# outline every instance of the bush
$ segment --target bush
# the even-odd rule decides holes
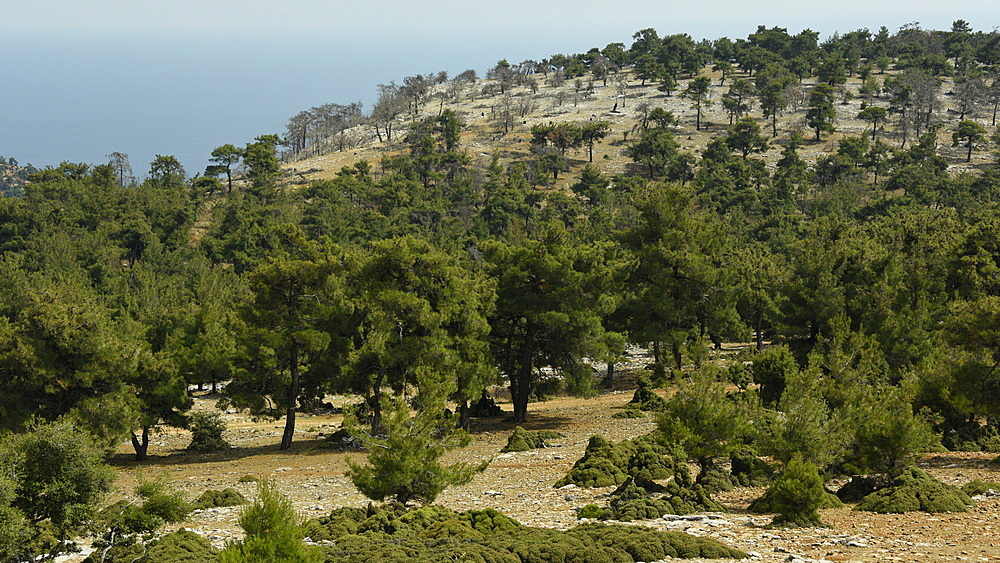
[[[12,550],[38,555],[47,550],[63,551],[66,540],[93,517],[100,501],[109,490],[115,473],[104,461],[104,450],[92,435],[76,428],[70,420],[61,419],[50,423],[32,422],[25,433],[7,436],[0,445],[0,467],[5,475],[14,477],[6,485],[0,484],[0,495],[0,517],[7,520],[0,534],[17,538],[23,530],[22,523],[28,525],[28,535],[34,538],[46,538],[28,545],[24,543],[0,549],[4,551]]]
[[[711,494],[730,491],[733,489],[733,485],[730,473],[718,465],[713,463],[704,470],[700,472],[695,482]]]
[[[915,468],[911,468],[892,481],[891,486],[876,491],[866,496],[855,506],[855,510],[883,513],[902,513],[916,511],[922,511],[932,513],[957,512],[965,512],[972,502],[968,495],[957,487],[940,482],[922,470]]]
[[[628,406],[624,409],[616,412],[611,415],[611,419],[632,419],[645,418],[646,416],[643,412],[630,406]]]
[[[595,524],[564,531],[526,527],[492,509],[457,512],[442,507],[430,506],[408,511],[395,504],[379,507],[337,509],[327,517],[307,523],[305,527],[313,541],[332,540],[333,544],[325,548],[327,560],[370,563],[374,561],[433,563],[452,560],[492,563],[548,562],[552,561],[609,563],[656,560],[671,557],[742,558],[746,555],[715,540],[698,538],[679,532],[661,532],[645,528]]]
[[[509,438],[506,446],[501,450],[502,452],[523,451],[527,451],[533,449],[552,447],[548,441],[565,437],[562,433],[549,430],[528,431],[519,426],[517,426],[512,434]]]
[[[23,554],[24,544],[29,534],[28,522],[24,518],[23,513],[13,505],[15,498],[14,482],[6,478],[3,471],[0,471],[0,561],[11,561],[19,559],[19,555]]]
[[[188,417],[187,428],[192,432],[192,440],[186,449],[191,452],[198,453],[206,453],[222,451],[232,446],[222,437],[226,427],[220,412],[210,411],[212,412],[195,412]]]
[[[281,561],[298,562],[321,561],[322,557],[318,549],[309,547],[303,540],[302,527],[289,499],[276,490],[268,480],[259,484],[257,499],[241,511],[238,520],[246,535],[242,542],[229,543],[219,556],[219,563],[277,562]]]
[[[661,412],[665,410],[668,402],[655,392],[649,378],[640,373],[637,379],[638,386],[631,400],[627,403],[626,407],[632,407],[642,411],[653,412]]]
[[[192,508],[198,510],[220,507],[227,507],[247,504],[247,499],[240,493],[232,488],[226,488],[223,490],[205,490],[192,504]]]
[[[799,370],[798,364],[787,345],[779,345],[762,351],[754,356],[750,370],[754,381],[760,385],[760,391],[761,399],[766,406],[776,403],[784,390],[787,379]]]
[[[597,505],[590,502],[589,504],[585,505],[577,510],[576,515],[578,519],[596,519],[601,518],[604,514],[604,509]]]
[[[656,443],[648,436],[612,444],[602,437],[595,436],[591,438],[583,457],[576,462],[567,475],[558,481],[554,486],[559,487],[569,484],[575,484],[582,487],[597,487],[622,485],[629,476],[642,477],[648,479],[664,479],[672,477],[680,481],[689,481],[690,477],[686,465],[681,456],[675,455]]]
[[[832,496],[825,491],[818,469],[812,464],[796,457],[788,463],[782,474],[778,477],[764,495],[752,502],[748,508],[750,512],[765,513],[776,513],[771,525],[779,526],[796,527],[824,526],[817,510],[832,502],[828,497]]]
[[[186,519],[192,508],[179,491],[169,489],[164,478],[146,482],[141,477],[135,491],[141,502],[119,501],[103,509],[98,516],[98,522],[103,534],[94,544],[104,561],[132,561],[142,556],[146,550],[144,543],[151,534],[166,524],[180,522]]]
[[[368,465],[360,465],[349,460],[348,476],[361,493],[374,501],[391,497],[404,504],[410,500],[429,504],[448,486],[470,482],[476,472],[484,471],[488,461],[474,467],[461,462],[445,466],[439,462],[446,450],[466,445],[469,435],[455,428],[454,421],[439,412],[424,410],[411,417],[406,406],[398,403],[391,406],[387,403],[384,409],[383,425],[386,437],[371,436],[359,428],[356,421],[344,420],[349,431],[363,442],[368,453]]]
[[[501,407],[498,406],[492,398],[487,395],[484,390],[483,395],[476,401],[470,405],[469,414],[470,416],[481,417],[496,417],[503,416],[504,412]]]
[[[741,448],[731,453],[731,477],[734,483],[741,486],[754,487],[766,486],[774,480],[775,470],[770,464],[757,457],[753,451],[747,448]]]
[[[657,518],[667,514],[688,514],[700,512],[725,512],[724,507],[713,499],[703,487],[696,485],[689,488],[680,486],[676,483],[672,482],[664,486],[659,485],[652,481],[639,478],[631,478],[612,494],[609,506],[599,518],[608,520],[629,521]]]
[[[976,479],[962,486],[961,489],[964,493],[971,497],[981,495],[989,491],[1000,492],[1000,483],[994,482],[988,482],[978,479]]]
[[[145,557],[141,561],[145,563],[213,563],[218,560],[218,553],[211,545],[208,540],[191,531],[180,529],[180,530],[167,534],[158,540],[151,542],[147,548]]]

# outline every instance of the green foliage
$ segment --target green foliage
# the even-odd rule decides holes
[[[192,505],[185,500],[180,492],[169,488],[164,475],[152,481],[145,480],[140,476],[135,492],[138,498],[134,501],[119,501],[103,509],[97,517],[97,529],[101,531],[101,537],[93,543],[108,561],[130,561],[143,554],[148,547],[147,541],[152,534],[168,523],[176,523],[185,520],[192,510]]]
[[[621,521],[631,521],[658,518],[666,514],[688,514],[700,512],[725,512],[724,507],[712,498],[707,490],[699,484],[684,488],[674,481],[662,487],[649,480],[630,478],[612,494],[610,504],[599,518]]]
[[[70,537],[92,518],[99,502],[109,490],[115,473],[104,461],[104,452],[91,435],[78,429],[67,419],[48,423],[35,422],[29,425],[28,431],[22,434],[6,436],[0,444],[0,467],[14,477],[14,495],[10,505],[24,515],[27,522],[33,523],[32,536],[44,533],[39,523],[48,520],[56,537],[61,541]]]
[[[561,433],[549,430],[526,431],[521,426],[516,426],[505,447],[501,450],[502,452],[523,451],[527,451],[533,449],[551,447],[550,440],[566,437]]]
[[[657,422],[659,431],[664,441],[680,445],[689,455],[698,461],[703,475],[707,472],[715,457],[726,455],[738,446],[748,424],[747,410],[726,392],[724,384],[718,381],[709,372],[697,372],[690,381],[683,382],[668,402],[668,408],[662,413]]]
[[[210,508],[235,506],[247,503],[247,499],[240,493],[234,489],[230,488],[226,488],[222,490],[214,490],[210,489],[203,492],[196,500],[192,502],[191,507],[196,510],[202,510]],[[257,479],[255,482],[261,482]]]
[[[419,412],[411,417],[407,405],[397,403],[383,405],[388,412],[383,425],[385,436],[374,436],[360,429],[356,419],[345,420],[345,427],[363,443],[368,454],[368,465],[362,465],[349,461],[349,476],[353,484],[367,497],[377,501],[392,497],[402,504],[412,501],[429,504],[448,486],[468,483],[476,473],[485,470],[488,461],[475,467],[461,462],[446,465],[440,464],[440,458],[447,450],[463,446],[468,442],[468,434],[455,428],[455,422],[433,407]]]
[[[646,418],[646,415],[640,410],[633,408],[630,406],[615,412],[611,416],[612,419],[633,419]]]
[[[256,498],[253,503],[241,510],[238,521],[246,534],[244,541],[229,543],[219,556],[219,562],[224,563],[306,562],[323,560],[318,549],[310,547],[303,541],[303,533],[299,518],[293,509],[291,501],[277,490],[268,480],[259,485]]]
[[[735,485],[750,487],[758,487],[770,484],[774,480],[775,470],[771,465],[760,458],[750,448],[741,448],[731,452],[731,478]]]
[[[576,513],[577,519],[600,519],[604,514],[604,510],[598,505],[591,503],[579,508]]]
[[[313,540],[334,542],[326,550],[327,560],[363,562],[371,560],[428,563],[445,560],[507,563],[564,561],[573,562],[616,562],[647,561],[669,557],[682,558],[743,558],[746,554],[729,548],[715,540],[698,538],[679,532],[661,532],[639,527],[611,525],[585,525],[566,531],[532,528],[523,526],[492,509],[457,512],[433,506],[407,511],[396,505],[376,508],[370,505],[367,509],[337,508],[331,515],[306,523],[306,529]]]
[[[652,412],[661,412],[667,409],[667,401],[655,392],[651,383],[647,377],[641,376],[637,377],[638,386],[631,400],[627,403],[626,408],[635,408],[641,411]]]
[[[965,512],[972,503],[967,494],[957,487],[940,482],[922,470],[915,468],[910,468],[895,479],[890,486],[876,491],[865,497],[855,506],[855,510],[883,513],[901,513],[919,511],[934,513],[949,512]]]
[[[822,479],[815,465],[796,457],[789,461],[781,474],[761,497],[752,502],[748,508],[750,512],[765,513],[777,513],[772,522],[773,526],[798,527],[823,526],[817,509],[829,507],[831,502],[839,506],[839,500],[825,491]]]
[[[25,542],[29,537],[29,524],[25,519],[23,513],[14,506],[15,496],[15,484],[6,475],[6,468],[4,468],[4,474],[0,474],[0,560],[6,561],[13,560],[23,552]]]
[[[981,495],[989,491],[996,491],[1000,492],[1000,483],[994,482],[989,482],[978,479],[976,479],[961,486],[961,490],[970,497]]]
[[[201,411],[190,414],[187,421],[187,426],[192,435],[192,439],[186,450],[196,453],[208,453],[222,451],[232,447],[223,437],[223,433],[226,429],[226,425],[220,413],[215,411]]]
[[[590,440],[583,456],[578,460],[567,474],[554,485],[558,487],[572,484],[583,487],[593,487],[616,486],[623,484],[629,476],[640,477],[647,479],[662,479],[673,477],[683,482],[689,482],[690,478],[684,461],[653,441],[649,436],[612,444],[600,436],[593,436]]]
[[[212,563],[218,560],[218,553],[211,545],[207,539],[193,532],[184,529],[180,529],[148,544],[142,562],[155,563]]]
[[[783,393],[787,380],[799,370],[798,364],[787,345],[778,345],[767,349],[753,356],[751,370],[754,382],[760,385],[760,393],[762,402],[766,405],[770,405],[776,403]]]

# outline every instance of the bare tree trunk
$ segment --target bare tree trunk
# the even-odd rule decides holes
[[[135,453],[135,461],[144,461],[148,458],[149,434],[150,427],[143,425],[141,433],[141,441],[133,431],[131,434],[131,440]]]
[[[286,421],[279,450],[285,450],[290,449],[294,433],[296,418],[296,407],[299,390],[299,379],[298,352],[297,345],[293,345],[290,355],[290,385],[287,396],[288,406],[286,412]]]

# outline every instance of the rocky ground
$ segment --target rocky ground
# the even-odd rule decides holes
[[[699,536],[711,536],[750,553],[759,561],[825,560],[830,561],[1000,561],[1000,497],[980,498],[968,513],[884,515],[856,512],[848,508],[821,511],[828,528],[769,529],[770,516],[748,514],[745,508],[763,489],[739,488],[718,497],[727,508],[727,513],[668,517],[640,524],[660,529],[683,530]],[[625,378],[619,388],[589,399],[563,397],[530,405],[528,430],[553,429],[566,435],[555,447],[528,452],[500,453],[514,425],[503,417],[475,420],[472,444],[450,456],[473,462],[492,457],[490,467],[469,484],[445,491],[436,502],[457,510],[493,507],[530,526],[565,528],[576,525],[575,509],[588,503],[604,504],[611,489],[555,488],[551,485],[566,473],[583,452],[590,436],[598,433],[616,441],[645,434],[656,426],[650,419],[611,419],[611,415],[631,398],[631,379]],[[190,438],[185,430],[169,429],[154,436],[150,460],[139,465],[132,461],[124,444],[116,461],[119,495],[131,490],[139,474],[147,478],[165,474],[170,483],[192,499],[207,489],[235,488],[251,498],[256,485],[238,481],[248,475],[272,479],[305,517],[318,517],[339,506],[363,506],[370,502],[356,491],[345,474],[348,458],[363,462],[363,454],[330,450],[324,437],[340,426],[340,414],[301,415],[291,451],[277,451],[283,421],[255,421],[244,415],[227,412],[227,439],[235,446],[228,453],[193,455],[183,451]],[[1000,481],[1000,468],[989,464],[993,454],[950,453],[930,454],[920,459],[920,465],[941,480],[958,485],[976,479]],[[205,536],[218,546],[241,534],[236,521],[239,508],[219,508],[196,512],[183,526]],[[215,396],[199,394],[196,408],[213,408]],[[334,397],[335,405],[355,399]],[[510,404],[500,403],[510,413]]]

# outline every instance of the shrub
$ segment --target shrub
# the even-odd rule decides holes
[[[578,519],[595,519],[602,518],[604,511],[601,507],[590,502],[589,504],[585,505],[577,510],[576,515]]]
[[[707,467],[704,471],[700,472],[696,481],[697,484],[703,487],[711,494],[733,490],[733,485],[730,473],[718,465],[713,463]]]
[[[240,483],[257,483],[261,482],[261,478],[259,476],[247,474],[239,478],[237,482]]]
[[[799,366],[787,345],[779,345],[765,350],[755,355],[750,370],[754,381],[760,385],[760,397],[766,406],[777,402],[785,388],[786,381],[790,376],[799,371]]]
[[[368,465],[360,465],[348,460],[351,482],[365,495],[373,500],[382,500],[390,496],[404,504],[411,500],[429,504],[448,486],[470,482],[475,473],[485,470],[488,461],[474,467],[461,462],[445,466],[439,462],[446,450],[466,445],[469,435],[455,428],[454,422],[442,414],[429,409],[422,411],[411,417],[405,405],[397,404],[384,409],[383,427],[386,437],[371,436],[359,428],[356,422],[344,421],[349,430],[362,441],[368,454]]]
[[[753,451],[747,448],[741,448],[731,453],[731,477],[734,483],[741,486],[758,487],[770,484],[774,479],[775,470],[772,466],[755,455]]]
[[[583,457],[576,462],[567,475],[554,484],[558,487],[573,484],[584,487],[620,486],[629,476],[642,477],[648,479],[664,479],[672,477],[681,481],[689,480],[688,469],[681,456],[673,454],[663,447],[653,442],[650,436],[620,442],[613,445],[601,436],[595,436],[591,438]]]
[[[624,409],[616,412],[611,415],[611,419],[632,419],[645,418],[646,416],[643,412],[630,406],[628,406]]]
[[[531,561],[616,562],[647,561],[672,557],[743,558],[744,554],[715,540],[697,538],[681,532],[660,532],[645,528],[610,525],[586,525],[567,531],[526,527],[493,509],[456,512],[446,508],[429,506],[407,511],[399,504],[377,507],[336,509],[329,516],[307,523],[305,528],[313,540],[333,540],[333,545],[326,547],[326,560],[363,562],[388,561],[428,563],[449,560],[497,563]]]
[[[192,504],[193,509],[201,510],[219,507],[227,507],[247,504],[247,499],[241,494],[233,488],[226,488],[223,490],[205,490]]]
[[[220,413],[215,411],[207,412],[194,412],[188,417],[187,428],[192,432],[192,440],[186,449],[195,453],[207,453],[221,451],[232,447],[223,437],[226,426]]]
[[[855,506],[855,510],[883,513],[902,513],[914,511],[922,511],[931,513],[954,512],[965,512],[972,503],[968,495],[957,487],[940,482],[922,470],[915,468],[911,468],[892,481],[891,486],[876,491],[866,496]]]
[[[655,392],[648,378],[641,375],[638,378],[638,386],[632,398],[626,406],[635,408],[642,411],[653,412],[661,412],[665,410],[668,402]]]
[[[470,405],[469,412],[470,416],[481,417],[496,417],[503,416],[504,412],[501,407],[498,406],[492,398],[484,392],[481,397],[476,401]]]
[[[725,512],[724,507],[713,499],[704,488],[698,485],[683,487],[674,482],[661,486],[652,481],[636,478],[631,478],[612,494],[609,505],[600,518],[621,521],[630,521],[657,518],[667,514],[688,514],[700,512]]]
[[[303,541],[302,527],[289,499],[276,490],[268,480],[259,484],[257,499],[241,511],[238,520],[246,535],[242,542],[229,543],[219,556],[220,563],[275,562],[282,561],[306,562],[323,560],[320,551],[310,547]]]
[[[964,493],[971,497],[984,494],[989,491],[993,491],[1000,492],[1000,483],[994,482],[988,482],[978,479],[976,479],[962,486],[961,489]]]
[[[16,561],[23,551],[24,543],[28,539],[29,529],[28,523],[24,518],[23,513],[13,505],[15,498],[15,487],[13,482],[5,477],[4,472],[0,472],[0,561]]]
[[[501,450],[502,452],[523,451],[527,451],[533,449],[552,447],[548,440],[552,440],[565,437],[561,433],[549,430],[528,431],[519,426],[517,426],[512,434],[509,438],[506,446]]]
[[[22,530],[21,521],[29,525],[29,536],[51,538],[28,546],[23,543],[13,549],[38,555],[49,549],[62,551],[66,539],[91,519],[105,493],[109,491],[115,473],[104,461],[104,450],[92,435],[76,428],[70,420],[61,419],[50,423],[32,422],[25,433],[9,436],[0,443],[0,466],[13,480],[6,485],[6,492],[0,492],[0,512],[4,512],[8,521],[6,535],[15,537]]]
[[[816,466],[797,457],[789,462],[782,473],[774,482],[764,495],[752,502],[748,508],[750,512],[759,512],[777,513],[771,524],[777,526],[797,527],[824,526],[817,510],[831,501],[823,486],[823,481]]]
[[[195,533],[184,529],[167,534],[158,540],[152,542],[147,546],[146,555],[141,561],[151,563],[212,563],[218,560],[218,553],[206,539]]]

